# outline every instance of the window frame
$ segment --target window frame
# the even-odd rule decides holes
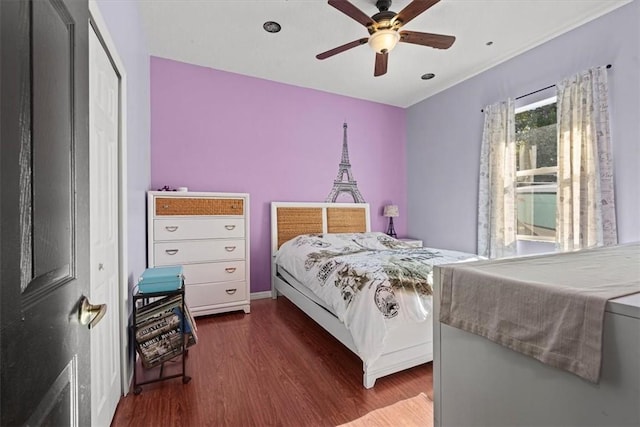
[[[548,187],[554,189],[557,196],[557,182],[554,184],[544,184],[536,185],[518,186],[517,178],[525,176],[547,175],[554,174],[557,176],[558,168],[556,159],[556,166],[550,166],[520,170],[516,170],[516,184],[515,189],[516,193],[516,197],[520,194],[531,192],[544,187]],[[555,86],[552,93],[546,90],[537,95],[536,100],[531,100],[525,104],[522,100],[520,103],[521,105],[515,108],[514,116],[520,113],[532,110],[544,106],[552,104],[557,104],[557,97],[555,93]],[[523,241],[555,242],[556,236],[555,231],[553,236],[535,236],[518,233],[518,229],[516,227],[516,241]],[[518,214],[518,209],[516,203],[516,217]],[[557,204],[556,206],[556,214],[557,212]]]

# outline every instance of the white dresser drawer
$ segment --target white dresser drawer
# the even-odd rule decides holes
[[[173,218],[171,219],[158,219],[154,220],[154,238],[156,241],[177,240],[203,239],[218,238],[244,238],[244,218],[196,218],[192,219],[180,218]]]
[[[247,287],[246,282],[226,282],[224,283],[186,285],[185,290],[185,296],[186,302],[189,307],[201,307],[235,302],[247,299]]]
[[[244,281],[245,277],[245,260],[234,261],[196,264],[187,264],[183,265],[183,271],[185,283],[187,285],[215,282]]]
[[[177,265],[210,261],[240,260],[245,258],[245,240],[203,240],[201,241],[189,241],[159,242],[154,244],[154,264],[158,266],[171,265]]]

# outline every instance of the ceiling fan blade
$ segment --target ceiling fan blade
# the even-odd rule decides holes
[[[324,52],[317,55],[316,56],[317,59],[322,60],[347,50],[361,45],[367,43],[368,39],[369,38],[365,37],[345,44]]]
[[[426,33],[411,31],[400,31],[400,41],[402,42],[416,44],[441,49],[449,49],[456,39],[454,36]]]
[[[375,67],[374,71],[374,75],[375,77],[380,76],[386,74],[387,70],[388,58],[388,53],[376,53]]]
[[[332,6],[363,25],[366,27],[376,24],[373,20],[358,8],[348,1],[344,0],[329,0],[328,3]]]
[[[397,20],[401,21],[404,25],[440,1],[441,0],[414,0],[409,4],[397,14]]]

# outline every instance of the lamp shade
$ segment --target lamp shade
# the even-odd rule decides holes
[[[388,53],[395,47],[399,40],[400,36],[398,32],[394,30],[390,29],[385,29],[377,31],[371,35],[368,42],[372,49],[379,53]]]
[[[388,205],[384,206],[383,216],[386,217],[398,217],[399,215],[399,210],[397,205]]]

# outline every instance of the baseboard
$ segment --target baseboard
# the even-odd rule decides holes
[[[250,294],[250,300],[264,299],[273,297],[272,296],[272,294],[271,290],[267,290],[269,291],[254,292]]]

